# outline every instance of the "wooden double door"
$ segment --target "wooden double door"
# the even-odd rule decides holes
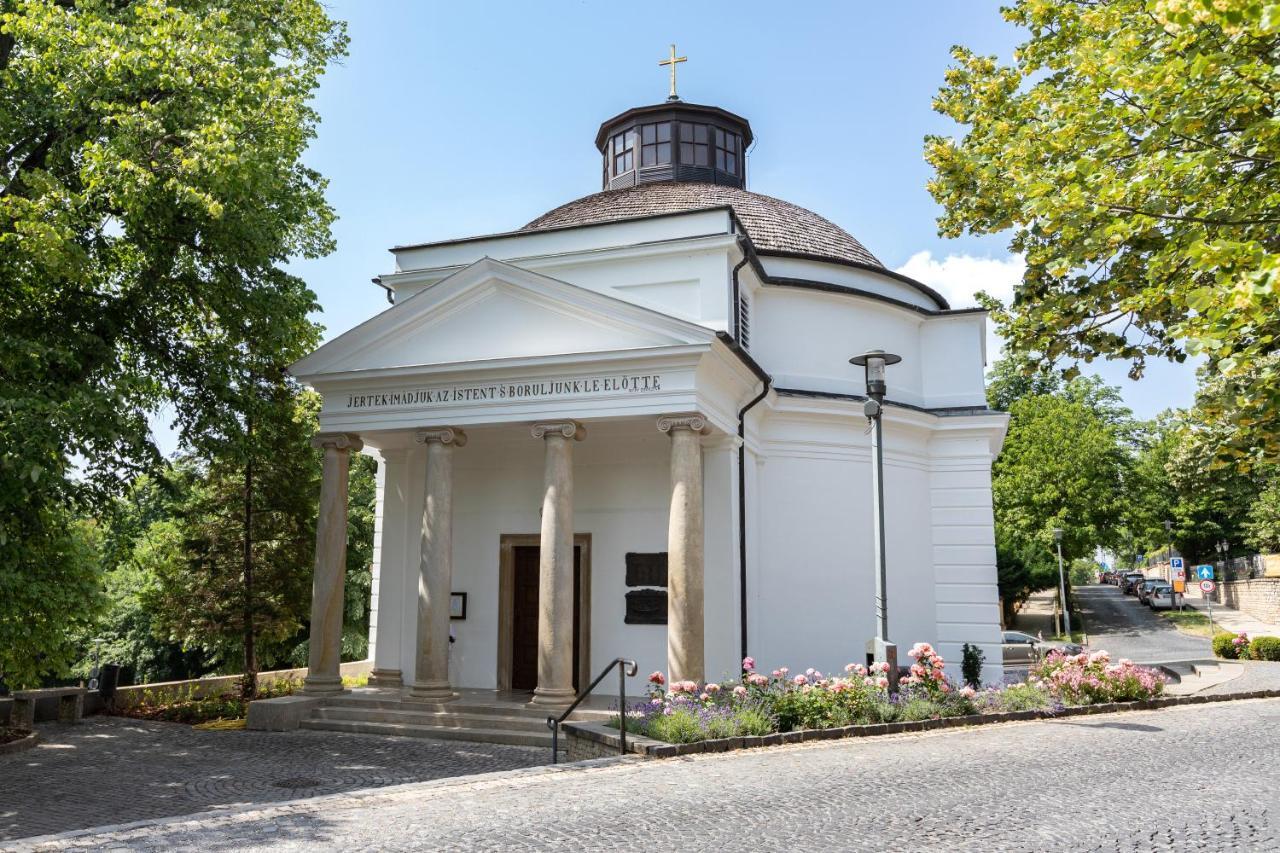
[[[539,545],[520,544],[511,546],[510,599],[510,643],[509,647],[510,673],[510,689],[516,691],[532,691],[537,687],[539,647],[540,549]],[[584,544],[574,544],[573,593],[573,685],[576,692],[584,685],[584,606]]]

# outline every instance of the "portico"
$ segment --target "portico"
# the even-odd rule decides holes
[[[295,373],[321,392],[327,471],[317,538],[315,612],[341,612],[342,578],[334,568],[345,560],[345,455],[361,447],[380,458],[372,685],[401,688],[406,702],[438,703],[452,699],[460,687],[511,690],[521,638],[513,628],[536,606],[536,682],[529,701],[550,708],[567,706],[590,675],[590,660],[638,656],[677,679],[706,678],[705,573],[706,503],[717,502],[711,535],[733,542],[730,452],[737,446],[730,413],[761,385],[751,369],[714,332],[486,259],[413,299],[423,314],[447,314],[451,321],[426,330],[410,322],[397,331],[358,328],[376,342],[364,348],[344,335],[294,367]],[[495,300],[510,309],[575,311],[577,327],[594,336],[607,320],[613,340],[630,341],[631,348],[573,354],[527,350],[516,355],[507,339],[493,341],[506,354],[454,363],[405,366],[402,335],[427,342],[456,333],[447,326],[471,324]],[[628,626],[626,581],[620,570],[631,553],[666,553],[667,573],[640,591],[666,596],[665,618]],[[313,666],[304,691],[321,695],[335,691],[341,619],[312,619]],[[536,586],[522,575],[503,589],[504,548],[536,548]],[[731,549],[716,553],[721,596],[731,596]],[[733,637],[726,635],[710,655],[721,668],[734,661]],[[483,346],[483,322],[467,338]],[[467,597],[465,620],[456,610],[459,593]],[[560,337],[555,345],[572,350],[572,339]],[[704,454],[716,464],[708,477]]]

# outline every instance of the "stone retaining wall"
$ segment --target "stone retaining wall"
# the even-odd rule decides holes
[[[184,696],[205,697],[238,690],[242,676],[236,675],[212,676],[195,679],[118,687],[115,696],[116,708],[127,708],[141,703],[147,695],[163,700]],[[307,667],[258,673],[257,682],[260,687],[286,680],[302,681],[308,672]],[[46,721],[57,719],[57,699],[45,699],[36,704],[36,721]],[[343,676],[360,676],[372,670],[372,660],[341,663],[340,671]],[[105,704],[97,690],[86,693],[84,711],[86,715],[100,712]],[[11,716],[12,698],[0,698],[0,724],[7,723]]]
[[[1258,620],[1271,623],[1280,623],[1280,577],[1267,577],[1247,580],[1227,581],[1218,584],[1213,592],[1208,597],[1216,603],[1234,608]]]

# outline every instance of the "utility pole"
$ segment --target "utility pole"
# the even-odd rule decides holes
[[[1065,625],[1065,633],[1069,642],[1072,635],[1069,610],[1066,592],[1065,576],[1063,565],[1061,542],[1064,532],[1062,528],[1054,528],[1053,534],[1056,547],[1060,581],[1060,590],[1063,616]]]

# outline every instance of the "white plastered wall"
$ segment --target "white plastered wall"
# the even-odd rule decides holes
[[[591,535],[591,667],[596,672],[614,657],[634,658],[644,673],[666,669],[666,626],[625,624],[625,553],[666,551],[670,492],[670,438],[657,430],[655,419],[587,423],[587,437],[574,445],[574,531]],[[468,593],[468,617],[451,623],[456,642],[450,648],[450,678],[456,687],[496,687],[499,548],[501,535],[539,533],[544,459],[542,442],[530,436],[527,426],[468,429],[468,445],[454,451],[454,591]],[[387,636],[389,619],[399,622],[394,640],[379,640],[378,668],[399,668],[407,685],[413,678],[421,506],[424,488],[425,456],[421,448],[389,452],[388,487],[383,492],[386,518],[399,513],[400,519],[382,525],[377,619]],[[732,510],[733,464],[732,443],[721,437],[707,437],[704,458],[706,538],[706,646],[708,673],[712,678],[736,670],[737,626],[735,527]],[[644,688],[640,678],[628,687],[638,695]]]
[[[793,674],[812,666],[826,673],[865,659],[866,643],[875,633],[870,447],[856,404],[845,403],[847,416],[769,413],[761,418],[760,429],[763,452],[750,500],[754,502],[759,556],[749,584],[751,653],[762,668],[791,667]],[[885,452],[886,525],[890,637],[905,651],[914,641],[936,641],[926,448],[927,433],[901,427],[893,428],[893,446]]]

